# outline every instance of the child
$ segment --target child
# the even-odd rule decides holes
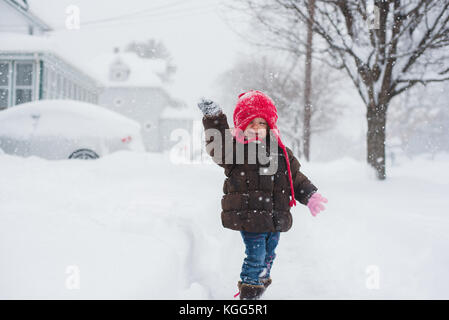
[[[206,132],[206,150],[216,163],[223,167],[226,177],[223,188],[224,195],[221,201],[222,210],[221,215],[223,227],[240,231],[246,248],[244,261],[238,284],[240,299],[259,299],[271,282],[270,273],[280,233],[288,231],[292,224],[291,206],[296,205],[296,199],[301,203],[308,206],[313,216],[325,209],[322,203],[328,201],[317,193],[317,189],[300,170],[300,165],[290,149],[284,146],[280,138],[276,123],[278,117],[276,108],[272,100],[262,92],[255,90],[240,94],[233,115],[235,128],[229,129],[227,118],[218,104],[210,100],[202,98],[198,105],[204,116],[202,121]],[[256,161],[250,161],[251,156],[255,156]],[[260,161],[265,157],[266,161]]]

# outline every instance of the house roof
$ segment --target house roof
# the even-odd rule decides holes
[[[11,33],[6,33],[2,32],[0,35],[0,53],[12,53],[16,54],[25,53],[48,53],[53,54],[75,67],[85,74],[95,79],[99,87],[151,88],[165,88],[165,85],[158,74],[164,73],[167,61],[160,59],[146,59],[138,57],[135,53],[126,52],[118,54],[110,53],[104,53],[96,55],[88,59],[83,59],[78,53],[66,48],[49,36],[35,36],[23,34]],[[111,65],[119,61],[130,68],[130,73],[128,79],[124,81],[114,81],[110,79],[110,69]]]
[[[98,79],[90,72],[89,67],[77,54],[78,53],[69,50],[60,45],[50,37],[44,36],[35,36],[24,34],[2,32],[0,35],[0,54],[4,55],[12,54],[10,55],[23,54],[37,54],[41,53],[54,55],[59,59],[67,63],[80,72],[92,79],[98,83]]]
[[[65,47],[49,36],[34,36],[23,34],[2,32],[0,35],[0,55],[35,54],[40,54],[40,53],[53,55],[77,69],[83,74],[96,82],[97,87],[104,88],[108,87],[115,88],[156,88],[160,89],[167,95],[170,105],[175,108],[169,109],[164,113],[164,117],[169,118],[190,118],[192,113],[185,110],[186,106],[182,98],[175,96],[169,84],[162,81],[158,74],[165,72],[167,61],[160,59],[146,59],[138,57],[135,53],[125,52],[118,55],[113,53],[106,53],[97,55],[88,59],[84,58],[75,51]],[[128,65],[130,72],[129,78],[125,81],[112,81],[109,76],[110,74],[110,67],[118,58],[121,63]]]
[[[29,10],[29,6],[27,2],[28,1],[12,0],[2,0],[4,1],[24,17],[31,23],[44,31],[52,31],[52,28],[46,23],[37,16],[31,11]]]
[[[167,63],[165,60],[159,59],[148,59],[140,58],[137,54],[130,52],[126,52],[124,53],[105,53],[97,55],[87,62],[92,73],[102,83],[104,87],[164,87],[164,84],[159,75],[164,73],[166,69]],[[129,75],[127,79],[122,81],[112,80],[110,76],[111,67],[115,64],[117,65],[126,66],[129,70]]]

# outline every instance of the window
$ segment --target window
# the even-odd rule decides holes
[[[53,68],[51,67],[45,67],[44,76],[44,83],[43,87],[44,93],[44,99],[55,99],[56,97],[57,76]]]
[[[68,96],[68,80],[65,78],[63,78],[63,90],[62,95],[63,99],[66,99]]]
[[[17,63],[16,66],[16,85],[19,86],[31,86],[32,84],[33,69],[33,65],[30,63]]]
[[[43,82],[42,88],[43,98],[46,99],[47,99],[49,95],[49,72],[48,68],[44,68],[43,71],[43,78],[42,76]]]
[[[9,91],[10,79],[9,81],[10,75],[10,63],[8,62],[1,62],[0,60],[0,109],[3,109],[8,107],[9,103]]]
[[[69,97],[70,99],[74,99],[74,83],[70,81],[69,84]]]
[[[98,103],[97,102],[96,99],[96,95],[95,91],[91,91],[90,94],[90,102],[94,104]]]
[[[53,99],[57,98],[56,94],[57,84],[57,79],[55,71],[51,69],[47,69],[48,71],[49,85],[48,83],[49,88],[49,92],[50,92],[48,97],[49,99]]]
[[[8,89],[2,88],[0,86],[0,109],[2,109],[7,108],[8,104],[9,94]]]
[[[33,97],[33,75],[34,77],[33,68],[33,62],[16,62],[15,65],[15,99],[14,104],[16,105],[32,101]]]
[[[75,83],[74,85],[74,89],[73,98],[74,100],[78,100],[79,92],[79,88]]]
[[[58,73],[57,75],[56,88],[56,99],[60,99],[62,98],[63,88],[63,82],[62,75]]]
[[[114,73],[114,79],[116,80],[120,80],[124,77],[123,76],[122,72],[118,71]]]
[[[114,106],[119,107],[121,107],[123,104],[123,100],[120,98],[115,98],[113,104],[114,102]]]
[[[144,126],[144,130],[149,131],[151,128],[152,130],[152,123],[149,121],[147,121]]]
[[[32,101],[32,90],[30,89],[16,89],[16,95],[15,99],[16,105]]]

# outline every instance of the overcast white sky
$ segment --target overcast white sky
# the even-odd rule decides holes
[[[247,52],[248,48],[245,44],[228,26],[219,13],[219,0],[128,0],[124,1],[96,0],[29,0],[31,10],[48,23],[55,29],[52,36],[56,38],[58,42],[68,47],[84,58],[89,59],[98,54],[112,51],[114,46],[123,46],[134,40],[145,40],[149,38],[155,38],[163,41],[171,53],[178,68],[175,80],[175,94],[189,103],[194,102],[200,96],[211,96],[212,92],[211,84],[220,72],[231,66],[234,58],[241,52]],[[80,30],[70,30],[66,28],[67,10],[72,4],[80,9]],[[113,18],[120,18],[96,24],[88,24],[89,21]]]

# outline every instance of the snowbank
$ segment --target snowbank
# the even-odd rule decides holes
[[[220,218],[220,203],[224,174],[215,164],[170,164],[167,154],[137,153],[121,151],[95,161],[49,161],[34,157],[20,158],[0,153],[0,298],[60,298],[210,299],[233,299],[244,255],[244,247],[238,232],[222,228]],[[389,178],[381,183],[373,179],[363,163],[347,159],[326,163],[303,163],[302,169],[329,200],[326,211],[315,218],[300,204],[292,209],[294,220],[292,229],[281,236],[272,272],[273,284],[265,294],[266,299],[336,299],[448,298],[449,226],[447,190],[449,185],[448,159],[443,157],[434,160],[420,159],[388,169]]]

